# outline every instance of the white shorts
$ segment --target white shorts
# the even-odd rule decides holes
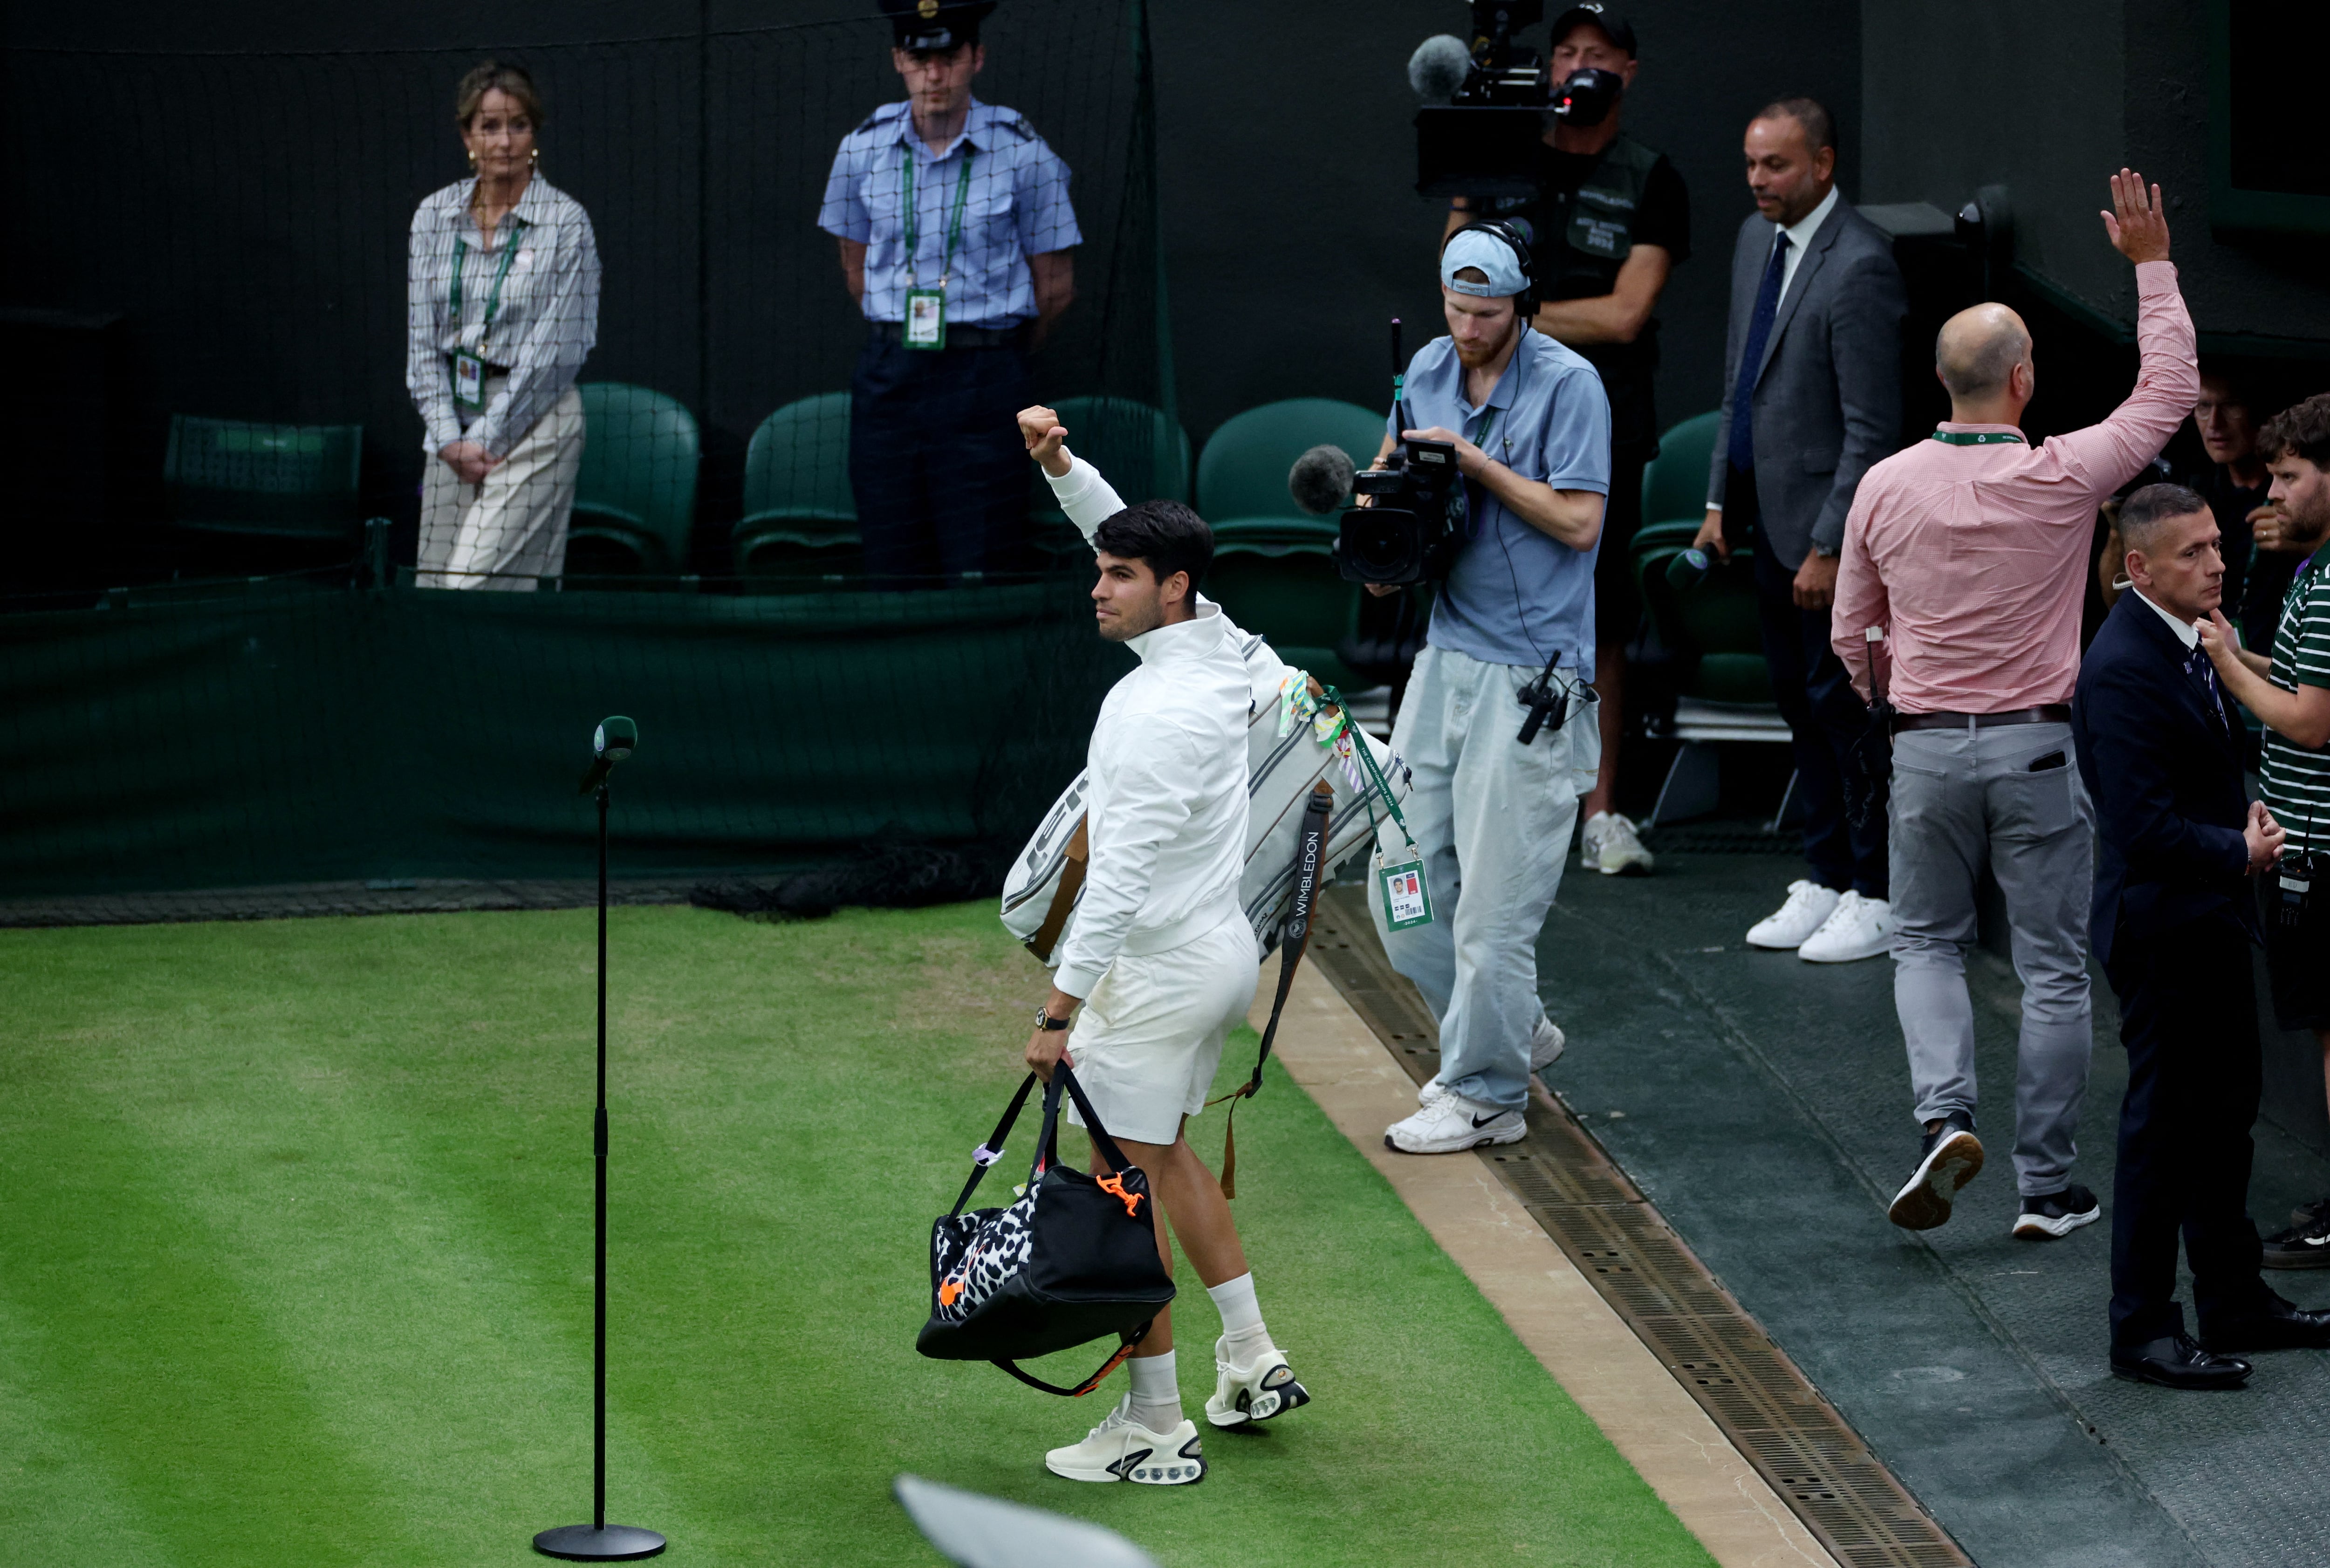
[[[1066,1044],[1077,1079],[1110,1134],[1143,1143],[1170,1146],[1179,1138],[1183,1116],[1200,1113],[1217,1068],[1227,1032],[1244,1020],[1256,990],[1259,968],[1253,930],[1242,912],[1233,913],[1204,935],[1165,952],[1143,956],[1119,954],[1085,1002]],[[1067,1119],[1084,1125],[1071,1104]]]

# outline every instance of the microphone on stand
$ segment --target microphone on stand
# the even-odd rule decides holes
[[[628,717],[618,715],[604,719],[593,732],[593,760],[581,780],[578,794],[589,796],[605,782],[616,764],[629,758],[637,745],[638,732],[636,723]]]

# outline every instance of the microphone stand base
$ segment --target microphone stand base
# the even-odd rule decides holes
[[[667,1539],[658,1533],[643,1528],[616,1525],[595,1527],[586,1525],[575,1525],[546,1530],[533,1536],[535,1550],[552,1557],[577,1561],[616,1561],[643,1559],[664,1552]]]

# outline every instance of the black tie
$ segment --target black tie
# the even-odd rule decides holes
[[[1778,231],[1751,312],[1751,318],[1736,378],[1728,456],[1729,468],[1743,474],[1752,470],[1754,460],[1752,421],[1752,397],[1776,315],[1790,241],[1785,229]]]
[[[2225,721],[2221,701],[2212,666],[2204,649],[2195,647],[2189,655],[2186,663],[2187,673],[2196,680],[2202,689],[2211,718],[2222,730]]]

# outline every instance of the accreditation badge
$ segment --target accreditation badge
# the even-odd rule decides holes
[[[1387,927],[1394,931],[1432,923],[1433,916],[1421,859],[1415,859],[1401,864],[1380,865],[1378,874]]]
[[[484,364],[477,354],[462,351],[451,354],[454,397],[457,406],[466,412],[475,413],[482,411],[484,401],[483,391]]]
[[[945,308],[943,289],[910,289],[906,292],[903,337],[904,345],[909,349],[939,350],[945,346]]]

